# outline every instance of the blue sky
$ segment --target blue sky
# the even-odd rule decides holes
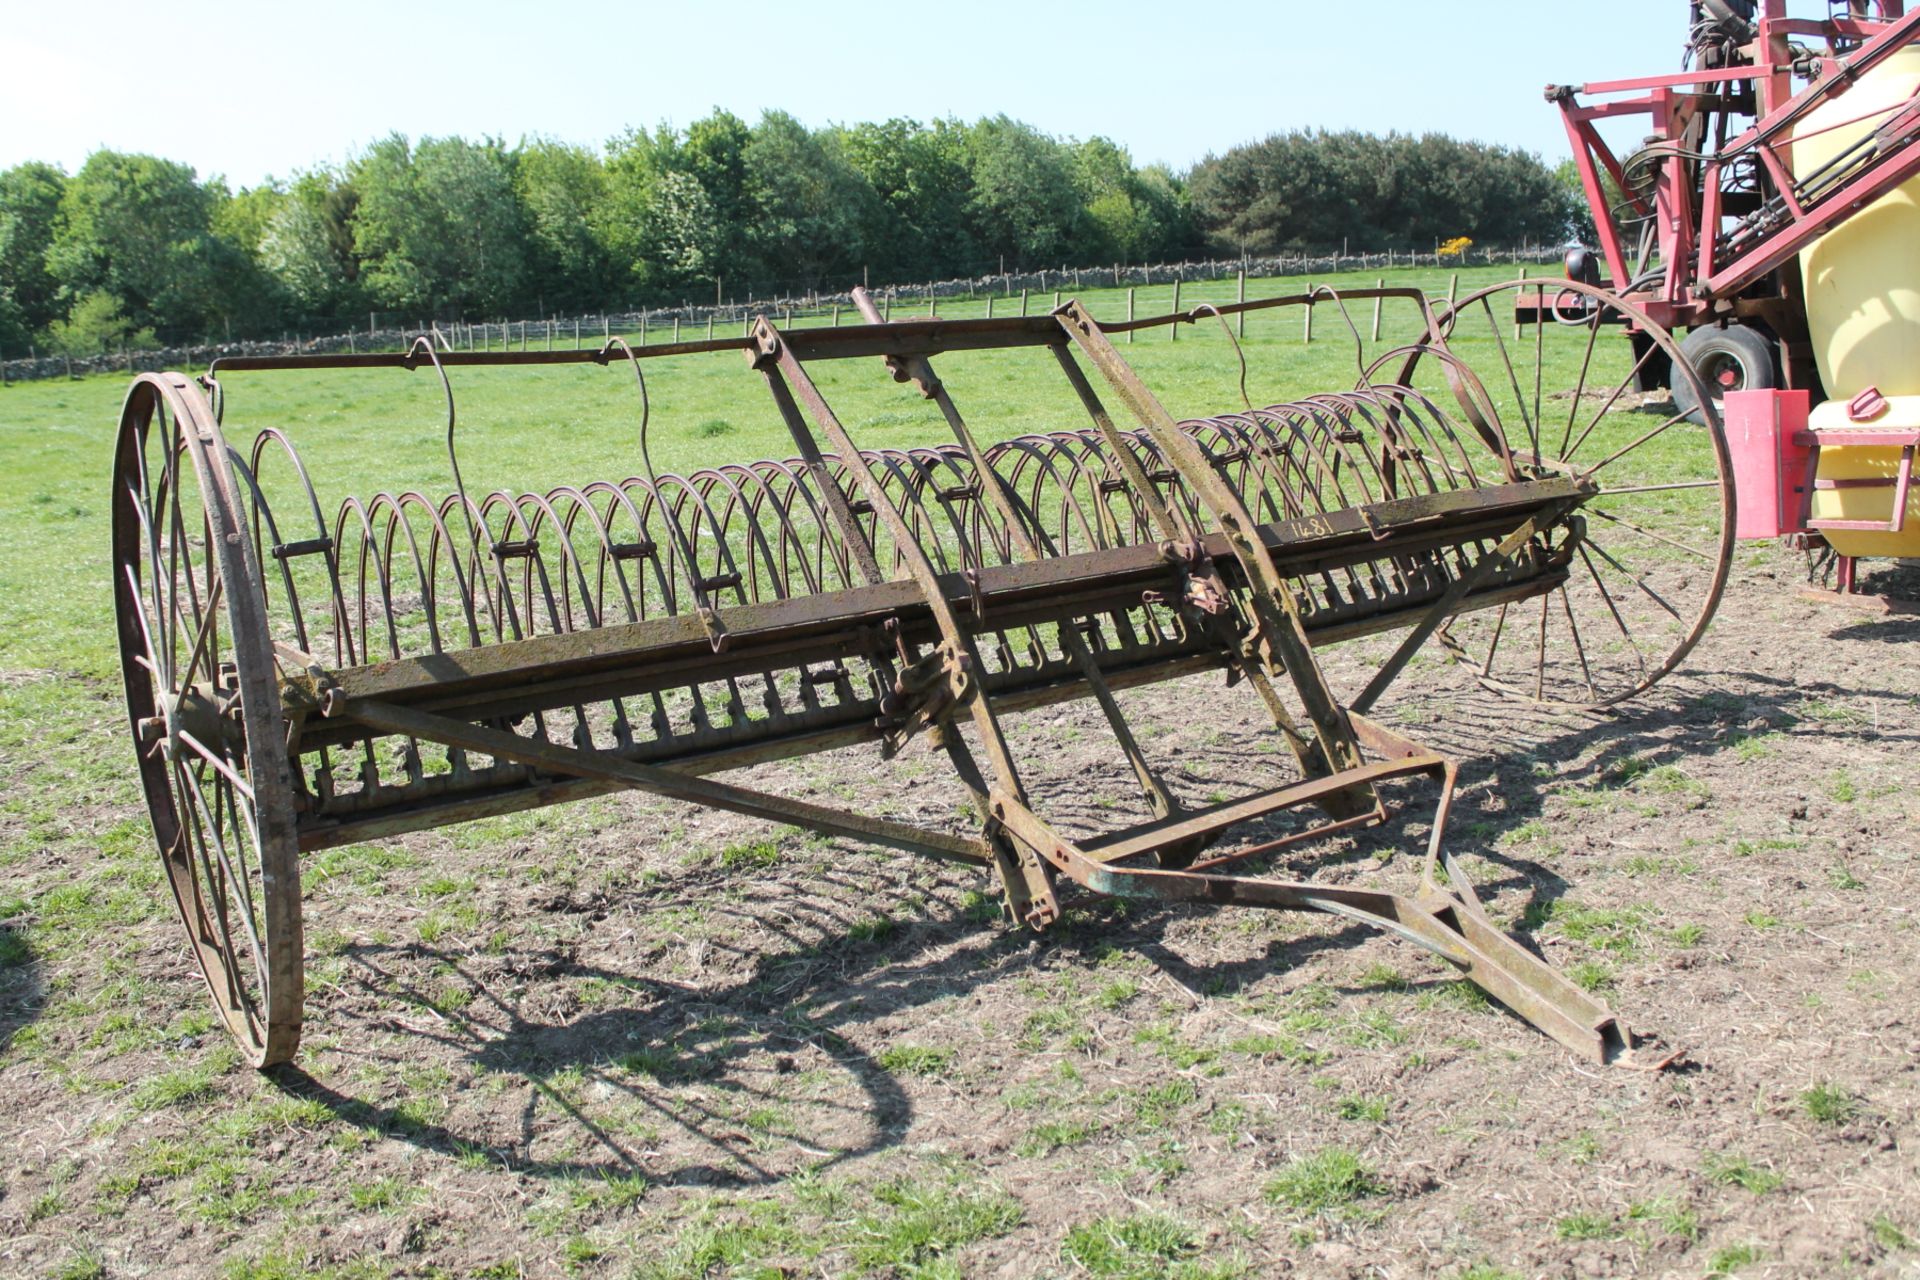
[[[96,146],[160,153],[241,185],[344,157],[384,134],[543,135],[596,145],[630,125],[685,124],[721,105],[749,119],[779,107],[814,125],[902,116],[1010,114],[1060,136],[1107,135],[1144,161],[1183,168],[1207,154],[1278,131],[1306,127],[1444,132],[1563,157],[1566,141],[1541,86],[1677,69],[1687,0],[1616,0],[1612,4],[1292,0],[1257,3],[843,3],[511,4],[501,3],[165,4],[94,0],[83,6],[7,0],[0,21],[0,168],[33,157],[75,168]]]

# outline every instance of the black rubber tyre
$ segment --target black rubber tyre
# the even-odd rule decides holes
[[[1723,397],[1728,390],[1769,389],[1778,385],[1773,341],[1758,330],[1738,325],[1694,329],[1681,344],[1681,351],[1712,396],[1717,416],[1724,413]],[[1675,408],[1699,423],[1697,396],[1687,379],[1675,379],[1672,388]]]

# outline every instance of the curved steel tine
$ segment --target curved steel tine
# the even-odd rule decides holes
[[[1323,284],[1312,288],[1308,294],[1309,304],[1323,296],[1332,301],[1354,338],[1356,365],[1359,371],[1360,383],[1363,387],[1371,387],[1365,344],[1358,327],[1349,313],[1344,297],[1332,286]]]
[[[421,607],[426,619],[431,653],[444,652],[438,621],[438,608],[426,560],[421,553],[416,531],[411,520],[406,517],[407,500],[412,494],[404,493],[397,496],[383,492],[375,497],[369,507],[369,518],[375,517],[384,511],[387,519],[382,550],[382,579],[386,584],[393,581],[392,559],[397,533],[404,529],[413,560],[421,595]]]
[[[625,340],[617,335],[608,338],[598,354],[598,361],[604,365],[616,349],[625,355],[635,375],[641,398],[641,419],[638,432],[641,457],[650,489],[658,496],[660,489],[659,477],[650,456],[650,400],[644,372],[637,357]],[[702,619],[707,625],[710,639],[716,650],[724,643],[723,632],[701,581],[697,564],[685,534],[675,519],[669,518],[667,522],[679,547],[689,578],[689,586]],[[716,527],[714,531],[716,541],[724,546],[724,538]]]
[[[1252,412],[1253,406],[1247,390],[1248,366],[1244,351],[1233,329],[1217,306],[1209,303],[1201,303],[1190,311],[1188,321],[1197,325],[1198,318],[1204,314],[1210,313],[1218,320],[1234,351],[1239,363],[1239,393],[1247,412]]]
[[[457,410],[448,375],[433,341],[426,334],[415,337],[405,358],[406,366],[412,369],[419,353],[424,352],[439,377],[447,409],[446,446],[456,491],[461,498],[463,509],[468,508],[467,493],[458,460],[455,439],[457,420]],[[477,543],[479,533],[476,527],[473,534]],[[471,523],[472,515],[470,509],[467,515]]]
[[[358,579],[356,593],[358,629],[348,628],[349,658],[354,663],[372,658],[367,587],[368,568],[375,539],[368,506],[350,494],[343,502],[336,519],[334,538],[337,547],[344,548],[347,544],[348,521],[350,515],[357,518],[358,544]],[[386,624],[391,658],[400,657],[397,625],[392,612],[391,590],[384,577],[384,568],[376,557],[372,559],[378,590],[377,598]],[[356,637],[359,642],[357,650],[350,644]]]
[[[207,372],[196,379],[206,392],[213,412],[215,426],[224,427],[224,386],[218,380],[214,371],[218,363],[217,358]]]

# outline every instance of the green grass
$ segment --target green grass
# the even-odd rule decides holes
[[[1592,1212],[1579,1212],[1557,1219],[1554,1230],[1556,1237],[1563,1240],[1574,1241],[1601,1239],[1609,1237],[1617,1232],[1617,1224],[1610,1215]]]
[[[1708,1280],[1717,1280],[1721,1277],[1729,1277],[1762,1260],[1764,1253],[1758,1246],[1747,1243],[1737,1243],[1717,1249],[1709,1259],[1707,1275]]]
[[[399,1178],[390,1176],[348,1187],[348,1199],[354,1208],[364,1211],[386,1210],[402,1206],[415,1197],[416,1189]]]
[[[1656,1197],[1650,1201],[1632,1204],[1627,1215],[1630,1221],[1651,1223],[1665,1233],[1690,1242],[1698,1239],[1701,1231],[1698,1213],[1683,1203],[1669,1197]]]
[[[1048,1155],[1057,1150],[1074,1147],[1086,1142],[1098,1133],[1098,1128],[1090,1122],[1061,1120],[1044,1122],[1033,1126],[1016,1144],[1016,1153],[1028,1158]]]
[[[1568,939],[1624,958],[1637,955],[1641,948],[1643,935],[1652,913],[1647,907],[1636,904],[1620,908],[1607,908],[1588,905],[1560,897],[1543,906],[1538,905],[1528,908],[1524,922],[1529,929],[1550,925]]]
[[[903,1181],[880,1186],[873,1194],[879,1206],[853,1222],[855,1262],[866,1270],[890,1269],[894,1274],[904,1274],[981,1239],[1005,1234],[1019,1225],[1024,1217],[1018,1202],[1002,1191],[990,1188],[971,1191],[949,1184]]]
[[[1869,1224],[1869,1232],[1877,1245],[1890,1251],[1905,1251],[1915,1247],[1915,1242],[1912,1236],[1890,1217],[1885,1212],[1877,1215]]]
[[[1784,1184],[1785,1177],[1776,1171],[1758,1166],[1745,1157],[1731,1153],[1715,1153],[1707,1156],[1702,1166],[1710,1182],[1722,1185],[1737,1187],[1757,1195],[1763,1195],[1778,1189]]]
[[[1332,1147],[1293,1157],[1265,1187],[1267,1200],[1301,1212],[1318,1213],[1337,1211],[1348,1207],[1362,1199],[1387,1194],[1387,1187],[1359,1156],[1344,1148]]]
[[[954,1066],[958,1054],[952,1049],[910,1045],[895,1045],[883,1050],[876,1058],[877,1064],[884,1070],[908,1075],[935,1076],[947,1074]]]
[[[1180,1220],[1151,1212],[1125,1216],[1107,1217],[1071,1228],[1060,1246],[1063,1259],[1086,1274],[1104,1280],[1154,1280],[1169,1275],[1173,1264],[1194,1255],[1199,1248],[1197,1234]]]
[[[1349,1095],[1340,1099],[1335,1108],[1336,1112],[1342,1119],[1373,1124],[1384,1124],[1388,1118],[1389,1102],[1388,1098],[1360,1095]]]
[[[1798,1102],[1803,1112],[1811,1119],[1819,1123],[1836,1126],[1843,1125],[1857,1116],[1861,1106],[1856,1095],[1847,1087],[1831,1082],[1822,1082],[1807,1088],[1798,1095]]]
[[[722,870],[735,871],[767,868],[778,862],[781,856],[780,841],[776,838],[741,844],[731,845],[721,850],[717,859]]]

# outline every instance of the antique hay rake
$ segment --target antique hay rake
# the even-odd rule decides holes
[[[1592,706],[1644,690],[1692,648],[1721,594],[1733,526],[1719,426],[1625,410],[1634,369],[1608,370],[1604,325],[1631,320],[1670,353],[1672,339],[1611,295],[1571,281],[1487,289],[1436,315],[1416,290],[1327,291],[1106,325],[1077,302],[1035,318],[877,323],[789,332],[761,317],[742,338],[565,352],[445,353],[424,338],[405,354],[219,360],[205,377],[141,374],[123,408],[115,460],[114,571],[129,715],[153,826],[191,944],[225,1022],[255,1065],[287,1061],[302,1032],[301,853],[629,788],[991,870],[1013,918],[1039,930],[1058,918],[1062,878],[1100,895],[1242,904],[1335,915],[1385,929],[1442,957],[1514,1011],[1591,1061],[1621,1060],[1633,1042],[1611,1011],[1494,926],[1444,836],[1456,765],[1365,714],[1431,637],[1495,690]],[[659,359],[732,351],[763,381],[796,456],[701,470],[473,496],[461,480],[450,369],[487,365],[587,365],[636,375],[645,461],[649,371]],[[291,437],[275,427],[231,443],[221,425],[227,371],[433,368],[446,395],[451,495],[406,490],[343,500],[330,522]],[[1418,338],[1365,361],[1351,390],[1178,422],[1121,356],[1114,334],[1226,320],[1236,313],[1363,301],[1413,307]],[[1288,750],[1289,774],[1246,796],[1204,805],[1182,804],[1122,713],[1118,691],[1209,670],[1252,689]],[[973,802],[972,830],[933,829],[772,793],[717,774],[863,742],[890,758],[918,735],[943,752]],[[1070,835],[1034,806],[1003,720],[1077,697],[1096,700],[1148,815],[1118,830]],[[1250,859],[1389,819],[1388,786],[1423,776],[1439,785],[1417,894],[1238,875]],[[1089,425],[982,444],[931,366],[943,353],[1025,350],[1052,358]],[[813,378],[821,364],[878,361],[933,402],[954,437],[943,447],[862,451]],[[1316,645],[1405,632],[1357,694],[1339,697],[1314,656]],[[1508,336],[1517,288],[1552,322]],[[1118,425],[1103,393],[1138,425]]]

